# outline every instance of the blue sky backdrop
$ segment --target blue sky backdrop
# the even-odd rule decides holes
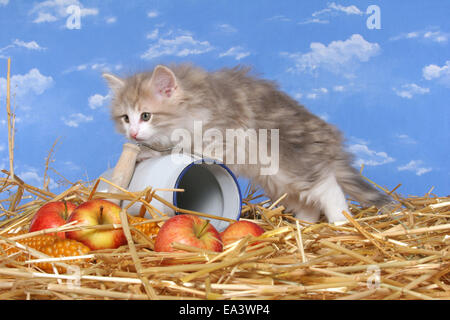
[[[365,165],[363,174],[390,190],[401,182],[398,192],[404,195],[423,195],[433,187],[433,192],[442,196],[450,193],[449,174],[450,29],[449,24],[450,1],[338,1],[260,0],[256,1],[217,0],[111,1],[48,0],[44,1],[0,0],[0,104],[5,107],[7,58],[12,57],[12,90],[15,95],[16,123],[15,172],[24,180],[34,185],[41,185],[47,155],[55,139],[59,138],[51,166],[70,181],[94,179],[117,161],[125,141],[114,129],[108,111],[110,93],[101,75],[102,70],[124,75],[151,68],[158,64],[189,61],[210,70],[242,64],[251,66],[263,77],[277,81],[281,89],[292,96],[314,113],[338,127],[346,136],[346,147],[356,155],[355,166]],[[6,108],[0,115],[0,168],[8,168]],[[51,188],[56,192],[60,177],[52,172]],[[74,14],[80,17],[79,29]]]

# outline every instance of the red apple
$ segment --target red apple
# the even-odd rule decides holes
[[[247,235],[251,235],[256,237],[264,233],[264,229],[263,229],[255,223],[249,221],[241,220],[236,222],[235,222],[228,226],[221,234],[222,241],[224,246],[246,237]]]
[[[222,245],[219,232],[206,220],[193,215],[185,214],[173,216],[163,224],[157,235],[154,248],[158,252],[179,252],[183,250],[174,249],[171,244],[176,242],[199,248],[218,252],[222,251]]]
[[[42,206],[35,214],[32,220],[30,225],[29,232],[32,232],[50,228],[55,228],[65,224],[67,219],[72,212],[76,207],[76,205],[70,202],[62,201],[56,201],[54,202],[50,202]],[[56,235],[62,238],[65,238],[65,232],[62,231],[57,233]]]
[[[100,199],[95,199],[83,203],[76,208],[69,217],[67,222],[77,221],[76,226],[92,226],[110,224],[121,224],[120,213],[121,208],[111,201]],[[105,249],[113,249],[125,244],[126,242],[126,238],[122,229],[101,229],[85,228],[80,230],[68,231],[66,233],[66,237],[81,242],[87,246],[92,250]]]

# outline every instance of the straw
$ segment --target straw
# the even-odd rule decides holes
[[[50,146],[45,163],[43,185],[36,186],[25,183],[14,171],[14,134],[15,116],[10,104],[10,63],[8,59],[7,100],[9,168],[1,170],[0,231],[0,299],[55,299],[59,300],[76,299],[163,299],[170,300],[213,299],[252,299],[267,300],[288,299],[333,300],[450,299],[450,196],[440,197],[433,194],[433,187],[424,195],[403,196],[398,193],[402,184],[398,184],[393,188],[383,187],[365,177],[373,185],[398,201],[396,205],[378,212],[380,208],[367,207],[353,201],[349,203],[350,211],[343,213],[347,220],[341,225],[330,224],[323,220],[317,223],[302,221],[287,213],[283,204],[286,194],[277,199],[263,200],[259,189],[251,184],[244,193],[241,219],[257,223],[265,232],[258,237],[247,237],[226,246],[221,253],[197,248],[180,243],[174,243],[173,247],[184,252],[154,252],[154,239],[144,235],[136,229],[137,225],[156,222],[160,226],[170,217],[155,209],[155,200],[173,211],[200,216],[204,219],[218,219],[233,223],[232,219],[218,218],[207,212],[197,212],[176,207],[159,196],[157,192],[183,192],[178,189],[159,189],[156,184],[134,193],[103,178],[87,181],[70,182],[54,170],[52,158],[58,139]],[[139,215],[154,217],[143,222],[130,224],[126,218],[128,206],[121,211],[119,224],[88,227],[69,224],[56,228],[29,233],[16,233],[22,230],[28,231],[31,220],[39,208],[50,201],[71,201],[76,204],[100,198],[125,201],[140,205]],[[21,239],[54,232],[84,229],[123,229],[127,240],[126,244],[116,249],[94,250],[83,256],[51,257],[19,243]],[[59,193],[51,192],[49,182],[52,174],[58,174],[67,186]],[[116,188],[114,193],[97,192],[100,180]],[[53,272],[45,272],[38,267],[43,262],[54,264]]]

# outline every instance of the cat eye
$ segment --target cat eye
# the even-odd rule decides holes
[[[144,121],[149,121],[151,117],[151,113],[145,112],[141,114],[141,120]]]
[[[129,119],[128,115],[123,115],[122,117],[125,123],[129,123]]]

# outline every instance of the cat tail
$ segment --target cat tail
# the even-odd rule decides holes
[[[366,206],[374,205],[379,209],[387,209],[393,205],[394,201],[390,195],[381,192],[364,179],[362,175],[346,161],[344,163],[340,163],[336,168],[335,172],[338,183],[346,194],[350,195],[351,198]]]

